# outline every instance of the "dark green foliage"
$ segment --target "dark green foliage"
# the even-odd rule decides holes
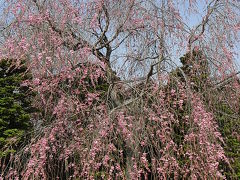
[[[186,53],[183,57],[180,58],[180,60],[183,66],[181,68],[187,77],[188,79],[192,84],[192,88],[196,91],[202,91],[207,84],[207,80],[209,76],[209,65],[207,60],[204,56],[204,54],[200,51],[192,50],[194,51]],[[182,80],[183,78],[181,72],[180,73],[178,69],[177,71],[179,77],[180,76]]]
[[[229,159],[230,160],[231,168],[230,168],[226,166],[224,167],[225,171],[225,175],[226,175],[228,179],[240,179],[240,142],[237,136],[239,136],[240,132],[240,127],[239,129],[240,123],[240,118],[232,118],[234,117],[234,113],[229,106],[229,105],[222,103],[224,102],[219,103],[218,101],[216,108],[218,113],[216,114],[218,125],[219,125],[219,129],[224,139],[225,144],[224,148],[226,155]]]
[[[29,73],[26,73],[26,67],[21,65],[21,68],[16,68],[11,66],[11,60],[1,60],[0,63],[0,157],[6,157],[10,153],[16,151],[19,145],[23,140],[23,137],[26,132],[31,129],[30,117],[29,113],[33,110],[31,107],[31,96],[27,87],[21,86],[21,83],[25,80],[31,78]]]
[[[221,163],[221,167],[224,171],[223,174],[229,179],[240,179],[240,143],[239,139],[240,129],[240,121],[239,114],[237,115],[235,111],[227,104],[225,102],[219,101],[218,97],[221,96],[221,92],[219,90],[206,94],[203,90],[210,89],[208,82],[210,72],[209,71],[209,66],[207,61],[204,57],[201,51],[192,51],[192,54],[189,52],[180,58],[182,64],[181,71],[178,67],[175,71],[171,72],[171,76],[170,87],[175,85],[178,78],[178,82],[187,82],[183,74],[184,73],[187,79],[192,83],[191,88],[196,92],[202,92],[203,98],[207,106],[209,102],[208,94],[215,94],[217,99],[213,100],[210,96],[211,102],[212,108],[215,113],[215,117],[218,124],[220,133],[221,133],[224,140],[225,144],[222,145],[225,151],[225,154],[228,158],[230,162],[230,166],[225,163]],[[174,139],[177,144],[182,141],[182,139],[186,131],[183,127],[186,127],[186,124],[183,125],[183,118],[187,112],[186,105],[187,104],[183,104],[184,111],[180,111],[179,108],[175,108],[178,116],[176,117],[179,121],[179,126],[174,127],[175,135]],[[185,164],[185,159],[180,160]]]

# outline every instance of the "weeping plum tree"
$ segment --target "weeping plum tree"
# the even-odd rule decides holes
[[[2,177],[20,179],[163,179],[220,179],[236,174],[236,169],[232,168],[232,160],[224,153],[225,143],[218,126],[217,112],[221,108],[214,108],[218,99],[227,104],[231,112],[232,122],[239,118],[239,85],[236,74],[235,58],[237,57],[236,47],[239,41],[240,17],[239,13],[240,3],[234,0],[205,0],[199,1],[187,0],[93,0],[89,1],[79,0],[6,0],[3,4],[0,59],[17,59],[14,65],[18,66],[21,59],[26,59],[29,69],[33,75],[33,79],[27,85],[38,93],[34,100],[33,105],[42,111],[34,119],[34,132],[30,142],[10,160],[7,167],[1,168]],[[177,57],[186,53],[190,74],[182,67],[177,68],[181,76],[169,72],[177,67]],[[187,17],[199,16],[200,20],[198,24],[192,25]],[[233,129],[234,140],[239,140],[239,133]],[[196,57],[195,50],[200,50],[201,56]],[[192,80],[197,75],[203,77]],[[231,80],[230,86],[225,83]]]

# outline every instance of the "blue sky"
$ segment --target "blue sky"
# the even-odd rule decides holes
[[[196,26],[201,23],[203,17],[206,13],[207,7],[207,3],[205,1],[207,0],[196,0],[196,7],[198,12],[194,14],[194,13],[190,15],[183,9],[187,9],[185,8],[189,6],[189,1],[184,0],[182,0],[186,2],[184,3],[179,5],[180,13],[182,17],[183,17],[185,22],[192,28]],[[235,62],[238,70],[240,70],[240,56],[238,55],[236,56],[235,57]],[[238,52],[240,47],[240,44],[238,43],[237,43],[234,48],[235,51]]]
[[[185,3],[177,3],[175,4],[179,7],[180,13],[186,23],[191,28],[192,28],[197,25],[201,22],[202,18],[206,12],[207,5],[205,1],[207,0],[196,0],[197,4],[195,7],[198,12],[196,13],[192,13],[192,11],[190,16],[186,9],[189,5],[189,1],[187,0],[176,0],[176,2],[178,2],[180,1]],[[6,0],[0,0],[0,22],[2,21],[2,17],[4,2]],[[238,60],[237,63],[238,65],[240,62],[240,61]],[[235,47],[238,48],[239,48],[239,45]],[[236,57],[236,59],[239,59],[240,58]],[[1,30],[1,25],[0,28]],[[236,50],[238,50],[237,48]],[[239,67],[238,69],[240,69]]]

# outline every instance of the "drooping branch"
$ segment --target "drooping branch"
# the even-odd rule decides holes
[[[214,85],[215,90],[216,88],[220,88],[224,86],[228,83],[234,78],[236,78],[237,75],[240,74],[240,71],[238,71],[238,72],[230,76],[219,82]]]
[[[207,8],[207,12],[206,16],[205,16],[200,24],[195,28],[191,34],[188,42],[188,46],[191,47],[192,44],[200,38],[198,37],[201,37],[204,33],[206,28],[206,24],[207,24],[211,15],[214,11],[215,7],[216,9],[217,3],[220,1],[218,0],[212,0],[214,1],[210,2]],[[200,33],[197,35],[195,35],[196,31],[201,27],[202,27]],[[215,2],[213,6],[211,8],[211,4],[214,2]]]

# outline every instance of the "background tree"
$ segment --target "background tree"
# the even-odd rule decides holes
[[[239,144],[238,133],[239,135],[238,126],[240,119],[237,114],[237,111],[234,112],[229,104],[224,99],[224,94],[231,93],[226,88],[224,84],[216,89],[212,81],[210,76],[208,63],[204,57],[202,57],[202,52],[199,50],[193,50],[192,54],[189,52],[180,58],[182,66],[171,72],[171,79],[168,87],[172,87],[179,81],[183,82],[190,81],[192,89],[197,92],[201,92],[203,99],[204,103],[211,108],[215,115],[216,121],[218,123],[219,129],[224,139],[224,143],[223,146],[226,154],[230,161],[231,167],[224,163],[220,165],[225,169],[224,174],[226,174],[227,179],[239,179],[239,173]],[[186,129],[187,127],[183,119],[186,114],[187,110],[187,100],[183,104],[182,108],[177,107],[178,111],[177,115],[181,122],[174,128],[176,132],[176,140],[179,141],[183,140],[184,135],[187,131]],[[234,81],[229,81],[232,87]],[[209,106],[209,101],[211,101],[211,106]],[[181,161],[186,161],[183,157]],[[174,98],[170,101],[174,102]],[[230,88],[232,92],[233,89],[234,88]],[[207,86],[209,88],[204,88]],[[192,55],[192,62],[191,60]]]
[[[27,69],[22,62],[21,67],[17,68],[18,67],[11,66],[13,60],[6,60],[2,59],[0,63],[0,122],[1,126],[0,131],[1,149],[0,154],[1,158],[7,157],[10,153],[14,153],[20,146],[24,141],[27,141],[25,134],[30,132],[32,125],[30,119],[30,115],[29,113],[33,110],[31,106],[31,95],[28,87],[21,86],[24,80],[31,78],[30,74],[26,71]]]

